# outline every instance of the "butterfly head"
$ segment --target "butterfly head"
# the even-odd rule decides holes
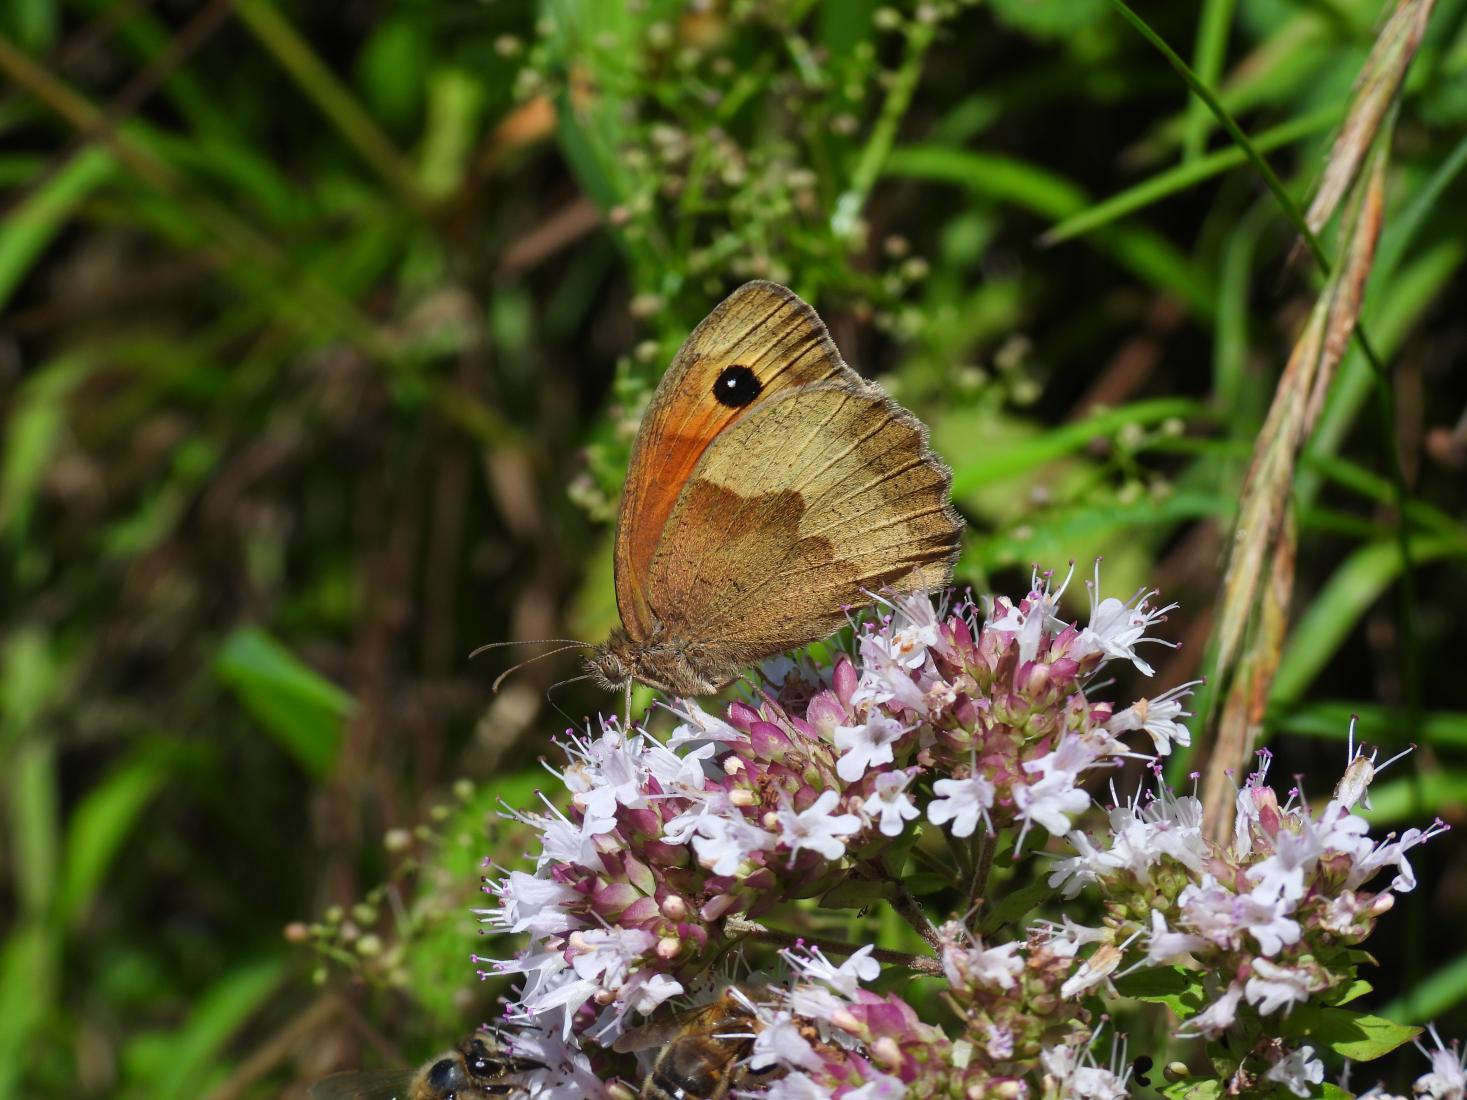
[[[624,689],[633,679],[630,648],[631,643],[622,630],[614,630],[606,642],[593,648],[592,654],[585,659],[585,666],[593,681],[604,690],[616,692]]]

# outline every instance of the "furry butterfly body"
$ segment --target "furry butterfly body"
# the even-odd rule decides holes
[[[622,626],[586,662],[594,680],[613,690],[636,680],[680,695],[705,695],[724,687],[751,663],[830,635],[845,622],[847,608],[864,604],[878,590],[903,593],[946,585],[959,547],[961,521],[949,503],[950,471],[929,449],[923,424],[844,363],[817,314],[793,292],[777,284],[753,281],[730,294],[689,336],[660,382],[635,441],[615,537],[615,586]]]

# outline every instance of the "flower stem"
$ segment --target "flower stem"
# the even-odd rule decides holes
[[[888,899],[896,911],[935,949],[940,949],[940,940],[936,929],[915,898],[901,881],[885,875],[877,863],[856,864],[855,870],[884,888],[889,886],[891,890]]]
[[[725,930],[732,935],[785,947],[805,945],[815,946],[828,955],[851,956],[865,946],[771,929],[757,922],[738,917],[729,917],[724,923]],[[871,956],[881,962],[906,968],[920,973],[939,974],[943,971],[938,959],[881,948],[872,948]]]
[[[997,847],[997,836],[991,836],[985,831],[975,831],[971,855],[972,872],[967,893],[967,905],[970,919],[986,894],[987,881]]]

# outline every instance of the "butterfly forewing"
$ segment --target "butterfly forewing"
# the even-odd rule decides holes
[[[648,587],[649,570],[671,515],[699,460],[727,427],[786,390],[846,376],[858,378],[842,361],[817,314],[791,291],[774,283],[752,282],[731,293],[689,336],[658,386],[634,444],[618,520],[616,544],[616,583],[618,606],[626,631],[635,639],[646,638],[653,626]]]

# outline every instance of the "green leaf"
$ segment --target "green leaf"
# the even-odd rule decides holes
[[[431,54],[431,45],[425,7],[408,3],[397,8],[379,22],[366,43],[358,60],[357,79],[366,100],[386,125],[395,130],[404,130],[413,124],[421,108]]]
[[[1447,963],[1435,965],[1426,976],[1415,983],[1407,994],[1392,1001],[1380,1010],[1380,1015],[1402,1023],[1427,1022],[1439,1017],[1467,999],[1467,955],[1460,955]]]
[[[1234,145],[1169,169],[1066,218],[1043,235],[1043,242],[1050,245],[1084,234],[1247,162],[1245,153]],[[1254,140],[1255,147],[1261,152],[1284,146],[1326,129],[1338,121],[1343,113],[1343,105],[1335,105],[1292,120],[1258,135]]]
[[[1207,1000],[1202,989],[1203,973],[1173,966],[1139,970],[1115,980],[1115,987],[1121,995],[1146,1002],[1165,1005],[1183,1021],[1199,1012]]]
[[[241,703],[311,774],[319,778],[329,771],[341,740],[343,723],[353,706],[351,696],[300,661],[296,656],[259,628],[249,627],[238,630],[225,641],[216,659],[215,670],[221,681],[231,688]]]
[[[59,932],[51,922],[32,922],[15,929],[0,948],[0,1096],[7,1099],[21,1096],[18,1090],[21,1073],[27,1063],[25,1052],[50,1011],[55,988]]]
[[[64,226],[74,209],[89,193],[112,177],[115,167],[112,157],[97,144],[91,144],[69,160],[64,167],[32,193],[0,222],[0,310],[4,306],[49,243]]]
[[[1185,400],[1164,398],[1138,402],[1098,413],[1083,420],[1054,429],[1039,436],[965,464],[954,472],[952,492],[956,497],[972,488],[1021,474],[1060,457],[1079,451],[1096,438],[1108,436],[1129,425],[1158,423],[1173,418],[1186,418],[1200,412],[1197,403]]]
[[[1015,30],[1043,38],[1071,35],[1088,29],[1098,23],[1106,11],[1106,0],[997,0],[990,0],[989,6],[998,20]]]
[[[820,896],[819,902],[821,906],[834,909],[860,909],[869,907],[881,898],[880,890],[866,879],[850,878],[841,882]]]
[[[1024,917],[1053,895],[1054,889],[1042,878],[1006,895],[984,911],[983,916],[979,923],[980,934],[989,935],[1007,925],[1019,924]]]
[[[88,907],[108,869],[150,800],[166,781],[169,769],[167,761],[154,753],[131,760],[113,771],[87,792],[71,815],[66,838],[59,902],[59,919],[69,924]]]
[[[18,399],[5,425],[3,450],[0,454],[0,536],[16,546],[24,541],[44,476],[63,437],[67,420],[67,401],[75,385],[85,377],[87,367],[75,359],[65,358],[41,367],[19,390]]]
[[[1345,1009],[1313,1004],[1298,1007],[1285,1021],[1281,1033],[1289,1038],[1308,1039],[1351,1061],[1371,1061],[1384,1055],[1421,1034],[1422,1028],[1400,1024],[1377,1016],[1356,1013]]]
[[[1071,182],[1035,165],[997,154],[933,145],[922,145],[893,149],[882,168],[886,175],[950,184],[962,187],[976,198],[1012,203],[1055,223],[1089,208],[1090,201],[1083,191]],[[1199,317],[1211,317],[1214,310],[1215,289],[1206,275],[1162,236],[1142,226],[1117,224],[1103,227],[1084,238],[1087,243],[1108,254],[1119,264],[1153,286],[1181,298]]]
[[[1373,990],[1371,983],[1363,979],[1355,979],[1349,983],[1340,991],[1331,995],[1330,1003],[1336,1006],[1342,1006],[1355,1000]]]
[[[1300,696],[1318,673],[1325,668],[1361,618],[1399,575],[1401,564],[1399,544],[1393,539],[1385,539],[1357,548],[1320,589],[1289,636],[1272,689],[1270,705],[1288,704]],[[1459,552],[1454,541],[1433,537],[1418,537],[1412,540],[1412,559],[1414,567]]]
[[[1222,1083],[1216,1079],[1190,1080],[1169,1084],[1161,1089],[1162,1094],[1174,1100],[1211,1100],[1224,1096]]]
[[[150,1100],[194,1100],[206,1093],[218,1056],[228,1041],[278,988],[286,972],[283,959],[271,958],[240,964],[210,987],[194,1004],[183,1026],[172,1032],[139,1034],[126,1045],[122,1057],[131,1077],[150,1081]]]

